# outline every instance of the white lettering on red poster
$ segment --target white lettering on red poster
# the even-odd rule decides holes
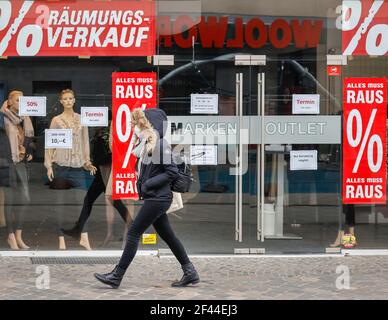
[[[387,110],[386,101],[387,80],[384,78],[346,78],[344,82],[344,113],[343,136],[343,203],[348,204],[385,204],[386,200],[386,113]]]
[[[148,73],[112,73],[112,109],[113,113],[112,122],[112,153],[113,157],[112,170],[112,192],[113,199],[138,199],[135,170],[136,158],[132,153],[133,147],[131,120],[131,112],[136,108],[141,108],[144,110],[148,108],[152,108],[156,106],[156,74],[152,72]]]
[[[327,72],[328,76],[340,76],[341,74],[341,66],[339,65],[331,65],[327,66]]]
[[[344,55],[374,55],[378,56],[383,55],[387,55],[388,51],[388,1],[378,0],[364,0],[360,1],[354,0],[343,1],[342,6],[342,49]]]
[[[1,0],[0,5],[0,56],[137,56],[154,55],[156,43],[155,28],[155,1],[125,1],[113,0],[108,2],[88,0],[78,1],[29,1],[15,0],[9,1]]]

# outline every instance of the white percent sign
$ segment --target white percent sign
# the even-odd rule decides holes
[[[40,50],[43,40],[43,32],[41,26],[32,24],[23,27],[19,32],[17,36],[17,41],[16,50],[20,56],[35,56]],[[20,8],[18,17],[17,17],[9,28],[5,35],[0,41],[0,56],[2,56],[7,49],[12,38],[17,32],[22,22],[34,3],[34,1],[24,1],[22,7]],[[12,14],[12,5],[11,1],[0,1],[0,31],[4,30],[9,25]],[[30,36],[32,39],[28,45]]]
[[[116,117],[116,131],[118,139],[123,143],[127,143],[130,137],[131,133],[131,112],[129,106],[126,104],[122,104],[118,109]],[[122,168],[127,168],[129,163],[131,153],[132,153],[134,142],[135,144],[135,137],[134,135],[129,144],[123,163]],[[125,132],[123,132],[123,128],[122,123],[123,117],[125,117]],[[147,104],[142,104],[141,110],[145,110]]]
[[[370,55],[384,55],[388,50],[388,24],[377,24],[368,31],[366,41],[366,52]],[[352,55],[358,45],[361,38],[367,31],[374,18],[384,4],[384,0],[375,0],[369,10],[368,15],[359,27],[346,48],[343,52],[343,55]],[[342,20],[342,31],[350,31],[356,28],[360,21],[362,13],[362,1],[348,0],[343,1]]]
[[[383,158],[383,146],[382,141],[379,135],[375,134],[370,137],[372,126],[378,109],[373,109],[365,132],[363,136],[363,131],[362,118],[360,113],[358,109],[353,109],[349,114],[347,122],[347,136],[349,144],[354,148],[360,146],[360,147],[352,173],[358,173],[359,166],[367,144],[368,142],[367,157],[368,161],[368,165],[371,171],[375,173],[379,171],[381,167]],[[354,119],[356,122],[356,137],[353,137],[353,125]],[[377,158],[375,163],[374,161],[374,153],[373,153],[375,144],[377,147]]]

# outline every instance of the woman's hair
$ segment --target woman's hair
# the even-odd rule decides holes
[[[142,109],[140,108],[136,108],[132,111],[131,115],[134,126],[135,124],[140,130],[140,131],[144,133],[144,137],[147,141],[146,146],[146,150],[148,155],[151,155],[156,146],[157,136],[152,125],[146,117]]]
[[[132,112],[132,119],[134,123],[133,124],[138,126],[138,128],[142,131],[146,129],[152,129],[152,126],[148,119],[146,117],[142,109],[140,108],[135,108]]]
[[[59,95],[59,99],[61,100],[63,96],[63,95],[68,94],[68,93],[73,95],[74,98],[75,96],[75,94],[73,90],[69,89],[64,89],[66,90],[62,90]]]
[[[23,92],[19,90],[13,90],[9,92],[8,99],[12,98],[14,95],[19,94],[23,95]]]

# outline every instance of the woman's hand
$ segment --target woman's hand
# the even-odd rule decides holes
[[[90,171],[90,175],[95,175],[97,170],[97,168],[91,164],[88,164],[84,166],[87,171]]]
[[[48,168],[50,169],[47,169],[47,176],[50,182],[53,181],[54,177],[53,169],[52,168]]]
[[[32,161],[33,157],[30,153],[29,156],[28,154],[26,159],[28,163],[29,162]]]

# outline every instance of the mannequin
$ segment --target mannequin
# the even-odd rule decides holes
[[[347,204],[343,205],[343,213],[345,216],[345,225],[347,225],[349,229],[349,233],[354,236],[355,236],[355,209],[354,204]],[[337,247],[341,246],[341,242],[343,237],[345,233],[345,228],[342,222],[336,238],[336,239],[333,244],[329,245],[332,247]]]
[[[94,152],[93,159],[94,163],[97,167],[95,178],[84,199],[84,204],[79,218],[72,229],[62,229],[63,233],[74,238],[78,238],[84,229],[84,227],[91,214],[94,203],[101,194],[105,194],[106,213],[107,223],[107,234],[102,246],[106,246],[113,238],[113,222],[114,218],[113,207],[117,210],[125,224],[124,236],[126,234],[128,229],[128,225],[132,223],[134,216],[134,206],[133,202],[124,204],[124,201],[118,200],[113,200],[111,197],[111,188],[109,181],[111,174],[112,159],[111,154],[111,126],[97,132],[93,140],[94,142]]]
[[[50,182],[54,184],[60,180],[65,181],[70,184],[73,189],[80,186],[76,177],[80,172],[82,168],[90,172],[90,175],[95,175],[97,169],[92,164],[90,160],[90,153],[88,127],[81,127],[81,116],[73,110],[76,101],[74,91],[67,89],[61,92],[59,98],[64,110],[60,115],[53,118],[50,125],[50,129],[72,129],[73,139],[72,149],[45,149],[45,166],[47,170],[47,176]],[[58,218],[58,231],[59,249],[64,250],[67,248],[61,226],[61,216],[59,213]],[[80,245],[86,248],[87,250],[91,250],[87,232],[81,232]],[[61,190],[62,194],[65,191]]]
[[[5,216],[8,233],[8,237],[7,241],[12,250],[25,249],[30,249],[24,242],[22,236],[22,227],[24,214],[30,200],[27,171],[26,164],[33,159],[30,144],[28,140],[34,136],[34,131],[30,117],[21,117],[18,115],[19,111],[19,98],[24,95],[22,91],[14,90],[9,93],[8,100],[2,105],[1,112],[4,116],[4,126],[9,142],[9,147],[11,152],[12,164],[10,168],[10,188],[5,188],[5,199],[6,205]],[[22,206],[15,206],[16,202],[20,204],[22,200]]]

